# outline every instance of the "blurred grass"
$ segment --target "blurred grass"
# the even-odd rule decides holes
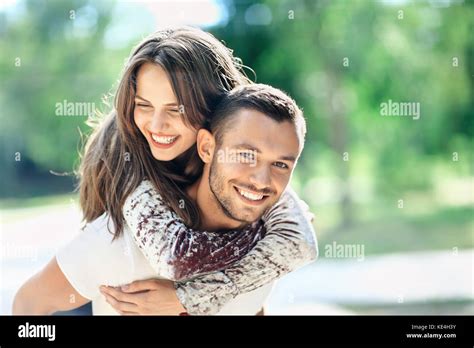
[[[427,211],[414,212],[406,209],[397,209],[393,203],[381,202],[354,206],[355,221],[350,226],[336,226],[338,211],[336,206],[320,207],[316,211],[316,220],[315,224],[319,240],[320,254],[324,258],[324,245],[330,244],[334,241],[340,244],[364,244],[366,255],[374,255],[388,253],[434,250],[453,250],[453,248],[464,249],[474,248],[474,229],[473,208],[468,206],[449,207],[445,206],[433,206]]]
[[[76,194],[63,194],[57,195],[44,196],[21,199],[4,199],[0,200],[0,214],[2,223],[8,223],[38,215],[50,210],[56,206],[60,205],[62,206],[70,204],[77,201],[78,197]]]
[[[468,206],[449,207],[432,205],[428,208],[415,212],[411,210],[394,208],[394,203],[385,201],[366,204],[354,204],[354,211],[355,218],[353,224],[345,227],[337,226],[338,218],[338,205],[330,205],[320,206],[310,209],[316,213],[315,225],[318,238],[321,258],[324,258],[324,246],[335,241],[340,244],[364,244],[366,255],[374,255],[387,253],[435,250],[445,250],[474,248],[473,233],[474,229],[473,208]],[[1,215],[4,223],[26,218],[51,210],[55,206],[60,205],[77,204],[78,195],[73,194],[65,194],[25,199],[8,199],[0,200]]]
[[[34,197],[22,199],[8,198],[10,199],[0,199],[0,209],[4,210],[5,209],[9,210],[26,208],[30,208],[41,207],[47,205],[52,205],[70,202],[71,199],[77,199],[77,194],[62,194],[58,195],[54,195]]]
[[[458,299],[460,300],[438,301],[425,301],[413,303],[399,303],[391,305],[341,305],[342,308],[348,309],[358,314],[381,315],[462,315],[472,315],[474,312],[474,302],[472,301]]]

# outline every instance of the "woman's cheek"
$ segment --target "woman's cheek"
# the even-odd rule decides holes
[[[196,130],[192,130],[188,128],[183,129],[183,128],[179,130],[179,135],[183,138],[183,142],[187,148],[188,148],[195,144],[195,143],[197,139],[197,132]]]
[[[145,135],[145,130],[144,132],[145,127],[146,119],[145,121],[144,115],[136,110],[134,112],[134,121],[136,125],[142,134]]]

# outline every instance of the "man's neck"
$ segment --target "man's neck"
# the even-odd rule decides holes
[[[221,207],[210,189],[208,179],[207,181],[204,174],[186,190],[191,199],[195,201],[199,210],[201,219],[200,229],[210,231],[230,229],[238,229],[243,227],[241,222],[231,219],[223,212]]]

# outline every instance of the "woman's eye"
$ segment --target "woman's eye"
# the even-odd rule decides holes
[[[288,169],[289,167],[288,165],[282,162],[275,162],[274,165],[279,168],[284,169]]]
[[[150,108],[151,106],[147,104],[145,104],[137,103],[136,106],[142,108]]]

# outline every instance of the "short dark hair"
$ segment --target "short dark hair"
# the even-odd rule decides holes
[[[300,137],[300,147],[303,147],[306,130],[306,123],[301,110],[293,99],[282,91],[268,85],[262,84],[253,84],[236,87],[226,94],[219,103],[213,113],[210,123],[210,131],[214,136],[218,145],[222,144],[222,138],[226,130],[232,127],[227,127],[237,112],[242,109],[249,109],[258,111],[278,122],[288,121],[294,124]]]

